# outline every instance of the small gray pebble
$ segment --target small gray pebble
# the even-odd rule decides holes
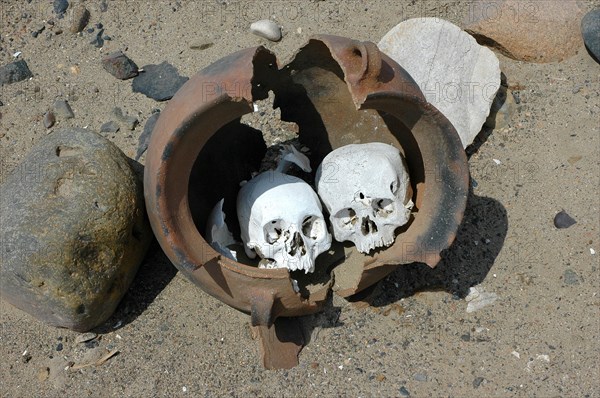
[[[204,42],[206,43],[196,44],[189,45],[190,49],[199,50],[204,50],[209,48],[213,46],[215,44],[212,42]]]
[[[556,228],[561,229],[568,228],[573,225],[576,224],[576,220],[574,219],[570,216],[563,210],[557,214],[556,215],[554,219],[554,224]]]
[[[410,397],[410,393],[403,385],[399,390],[400,395],[404,397]]]
[[[31,32],[31,36],[35,38],[42,32],[45,30],[45,26],[44,24],[40,24]]]
[[[520,104],[521,100],[520,96],[520,92],[518,91],[512,91],[512,93],[514,100],[516,104]]]
[[[110,121],[103,124],[100,129],[100,132],[105,133],[116,133],[120,128],[118,124],[114,121]]]
[[[71,15],[71,24],[69,29],[73,33],[77,33],[82,32],[88,23],[90,18],[90,13],[84,5],[80,4],[79,3],[73,11]]]
[[[55,124],[56,120],[54,113],[50,111],[49,111],[44,114],[43,121],[44,126],[48,129],[52,127]]]
[[[21,59],[21,60],[16,61],[0,67],[0,86],[14,83],[28,79],[33,77],[33,75],[29,69],[26,61]]]
[[[67,9],[69,5],[68,1],[66,0],[54,0],[53,5],[53,9],[56,14],[60,15],[64,13]]]
[[[101,62],[104,69],[109,73],[115,77],[122,80],[128,79],[134,77],[138,75],[138,66],[120,50],[115,52],[111,53],[104,57]]]
[[[56,113],[62,117],[66,119],[74,118],[75,116],[73,111],[69,104],[66,100],[58,99],[53,103],[53,108]]]
[[[144,73],[140,74],[133,79],[132,86],[133,92],[140,93],[158,101],[164,101],[172,98],[175,93],[187,82],[188,78],[180,75],[175,67],[165,61],[158,65],[147,65],[143,66]]]
[[[96,340],[91,340],[93,341],[89,341],[85,342],[85,347],[89,349],[91,349],[95,348],[99,346],[99,342]]]
[[[143,131],[138,140],[138,147],[135,160],[139,160],[146,150],[147,150],[152,133],[156,123],[160,115],[160,111],[156,111],[147,120],[145,125]]]
[[[581,283],[581,282],[580,278],[576,272],[571,269],[567,269],[564,273],[564,280],[565,284],[570,285],[576,285]]]
[[[282,36],[281,29],[279,25],[272,21],[267,19],[265,19],[252,23],[250,26],[250,31],[254,34],[272,41],[279,41]]]
[[[478,388],[484,380],[484,378],[482,377],[476,377],[473,381],[473,386],[474,388]]]
[[[80,343],[87,342],[96,338],[97,336],[97,334],[92,332],[87,332],[89,333],[85,333],[78,335],[75,339],[75,343]]]
[[[115,107],[112,112],[112,114],[117,120],[121,125],[129,130],[134,130],[137,125],[139,121],[136,117],[124,115],[122,111],[119,107]]]
[[[413,376],[414,378],[414,380],[418,381],[423,382],[427,381],[427,375],[419,373],[418,373]]]
[[[100,29],[97,33],[94,39],[90,41],[90,44],[92,44],[97,48],[102,48],[104,44],[104,40],[102,37],[102,36],[104,33],[104,29]]]

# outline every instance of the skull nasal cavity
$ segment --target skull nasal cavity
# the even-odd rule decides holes
[[[301,255],[305,255],[306,253],[306,249],[304,245],[304,242],[299,232],[296,232],[293,237],[293,241],[292,241],[289,253],[291,256],[295,256],[299,249]]]
[[[369,216],[367,216],[362,219],[361,227],[361,231],[363,235],[365,235],[372,234],[377,232],[377,225],[371,220]]]

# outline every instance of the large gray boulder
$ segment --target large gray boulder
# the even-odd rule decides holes
[[[599,7],[587,13],[583,18],[581,22],[581,29],[583,38],[585,45],[597,62],[600,62],[600,7]]]
[[[79,331],[86,331],[102,323],[110,317],[132,281],[148,247],[152,236],[145,214],[142,184],[131,167],[128,159],[114,144],[92,131],[81,129],[65,129],[46,136],[38,143],[0,187],[0,291],[2,298],[46,323]]]

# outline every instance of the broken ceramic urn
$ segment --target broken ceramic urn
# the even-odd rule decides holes
[[[273,369],[297,365],[297,355],[302,346],[302,334],[295,317],[321,311],[331,290],[344,297],[349,297],[375,284],[402,264],[421,262],[433,267],[440,261],[440,253],[452,243],[464,212],[468,190],[467,160],[458,135],[449,121],[434,107],[428,103],[411,77],[396,63],[378,50],[375,44],[322,34],[313,38],[285,65],[279,64],[274,54],[262,47],[249,48],[230,55],[203,69],[183,86],[161,114],[150,142],[145,171],[145,197],[152,227],[163,250],[181,272],[203,290],[233,307],[250,314],[252,324],[261,340],[265,366]],[[407,197],[401,199],[403,205],[412,202],[410,215],[396,231],[390,246],[359,251],[352,242],[332,242],[330,249],[318,256],[312,273],[282,269],[263,269],[239,247],[237,261],[210,246],[202,232],[213,209],[221,200],[226,222],[236,241],[241,241],[236,202],[241,182],[249,180],[258,169],[267,149],[261,132],[240,122],[242,116],[253,111],[253,102],[267,98],[270,91],[275,95],[274,106],[281,110],[281,120],[298,124],[298,140],[309,149],[311,170],[316,170],[330,152],[345,145],[377,142],[392,145],[402,154],[410,180]],[[321,179],[344,182],[337,163],[326,164],[321,169]],[[312,184],[314,172],[305,178]]]

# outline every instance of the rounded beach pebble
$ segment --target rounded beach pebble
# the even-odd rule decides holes
[[[277,24],[270,20],[266,19],[255,22],[250,25],[250,31],[254,34],[272,41],[279,41],[282,37],[281,27]]]
[[[572,218],[569,214],[563,210],[556,214],[556,215],[554,219],[554,224],[556,228],[561,229],[568,228],[576,224],[576,220]]]

